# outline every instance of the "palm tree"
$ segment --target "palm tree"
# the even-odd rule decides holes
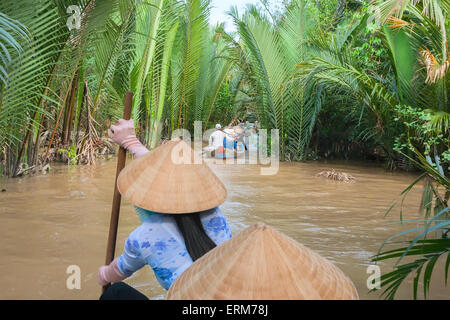
[[[376,137],[391,159],[397,158],[393,150],[394,137],[401,132],[393,120],[396,115],[395,107],[399,105],[412,106],[421,110],[427,110],[433,117],[432,122],[440,128],[448,128],[449,113],[447,92],[448,82],[448,53],[446,42],[447,33],[440,17],[447,17],[447,12],[432,1],[424,1],[424,8],[421,1],[382,1],[377,5],[372,7],[376,20],[381,23],[380,30],[387,49],[389,49],[391,66],[394,71],[394,77],[374,74],[372,70],[365,70],[359,66],[358,62],[351,53],[350,45],[352,33],[345,35],[334,33],[329,41],[327,34],[316,37],[313,42],[316,53],[314,57],[299,64],[298,75],[305,88],[310,89],[309,96],[320,98],[319,91],[325,89],[336,94],[349,104],[349,109],[363,121],[369,121],[367,125],[371,132],[367,132],[364,137]],[[369,117],[362,118],[363,110],[358,106],[362,105],[369,113]],[[345,98],[349,96],[354,97],[353,102]],[[365,23],[367,18],[363,18],[360,22]],[[428,6],[434,3],[432,11]]]
[[[300,159],[305,147],[308,143],[315,117],[319,110],[318,106],[307,102],[306,98],[296,82],[294,77],[296,64],[305,59],[308,50],[307,43],[307,31],[314,28],[315,20],[308,14],[307,7],[308,1],[301,1],[293,1],[279,21],[273,21],[263,14],[254,6],[249,6],[244,14],[240,16],[236,8],[232,9],[230,14],[234,21],[239,37],[238,43],[242,52],[239,58],[247,63],[250,72],[249,79],[257,92],[256,99],[258,118],[267,129],[280,129],[280,155],[286,159]]]
[[[345,104],[349,114],[356,118],[360,125],[366,128],[361,139],[366,140],[376,137],[383,148],[393,159],[393,142],[396,131],[396,127],[393,121],[393,111],[398,102],[395,93],[391,92],[392,80],[388,78],[384,78],[371,75],[368,70],[363,70],[358,67],[358,61],[352,56],[350,48],[343,45],[348,39],[343,39],[337,34],[331,35],[331,39],[326,38],[324,34],[319,33],[313,43],[315,54],[312,58],[298,64],[298,71],[297,76],[312,104],[320,104],[328,96],[332,96],[333,101]]]
[[[95,130],[101,136],[109,119],[113,120],[120,117],[125,91],[130,90],[134,92],[133,117],[143,140],[151,147],[155,147],[164,129],[168,135],[177,127],[191,128],[194,120],[208,122],[220,89],[226,79],[232,63],[227,56],[227,43],[208,23],[210,1],[202,0],[175,1],[149,0],[140,1],[132,0],[81,0],[70,4],[80,7],[82,22],[79,29],[69,30],[67,24],[69,2],[62,0],[44,0],[38,7],[31,1],[19,5],[14,1],[1,1],[0,10],[29,28],[31,37],[20,54],[16,53],[8,62],[10,78],[2,82],[0,102],[0,136],[5,165],[4,174],[15,175],[21,162],[31,165],[36,163],[39,146],[48,139],[47,147],[41,160],[46,161],[56,155],[57,150],[65,152],[76,150],[76,162],[83,161],[83,154],[90,154],[97,145],[97,134],[91,135]],[[74,130],[78,133],[74,138],[69,133]],[[18,48],[9,36],[8,41]],[[85,133],[78,137],[79,130]]]
[[[152,132],[151,147],[154,147],[162,131],[162,123],[166,123],[166,133],[170,136],[174,129],[180,128],[193,129],[193,121],[202,121],[205,129],[208,124],[219,91],[227,76],[232,63],[228,58],[227,43],[221,35],[220,26],[216,29],[212,29],[209,24],[210,1],[200,0],[186,1],[178,17],[179,24],[172,24],[173,28],[177,27],[177,31],[171,29],[172,34],[169,42],[165,42],[164,46],[173,46],[171,57],[165,50],[161,57],[161,64],[156,66],[154,80],[162,79],[168,83],[160,88],[160,90],[153,90],[152,97],[156,98],[154,104],[155,116],[152,115]],[[161,88],[168,92],[165,100],[166,111],[163,113],[164,98]],[[166,66],[170,61],[170,69]],[[165,115],[165,119],[161,118]]]
[[[382,276],[382,285],[385,289],[383,293],[386,298],[393,299],[399,287],[409,275],[415,272],[413,284],[413,298],[418,299],[418,284],[423,274],[423,297],[427,298],[432,273],[438,260],[447,256],[445,266],[445,283],[447,283],[448,271],[450,264],[450,239],[448,235],[450,223],[448,201],[450,197],[450,182],[445,173],[448,169],[449,161],[442,156],[448,152],[449,107],[448,102],[448,68],[450,61],[448,49],[448,32],[446,23],[448,19],[449,1],[422,0],[424,1],[388,1],[380,2],[373,8],[380,23],[386,23],[383,28],[391,52],[396,74],[399,105],[397,115],[400,120],[404,122],[406,129],[406,145],[414,157],[404,154],[408,158],[424,173],[402,192],[403,198],[420,181],[424,180],[424,188],[421,206],[424,217],[418,221],[424,223],[423,227],[406,230],[389,238],[386,243],[397,237],[413,233],[420,232],[407,246],[386,251],[378,253],[372,260],[377,261],[398,258],[393,271]],[[401,264],[403,257],[416,257],[412,262]],[[430,158],[434,152],[434,161]],[[394,207],[394,203],[387,213]]]
[[[448,120],[450,110],[448,104],[448,69],[450,65],[450,54],[448,50],[448,19],[449,1],[424,0],[420,1],[381,1],[372,8],[379,23],[384,23],[383,28],[392,56],[395,68],[399,93],[400,103],[426,109],[433,115],[435,124],[442,123]]]
[[[450,244],[447,236],[449,223],[448,216],[449,182],[445,174],[448,167],[448,141],[449,116],[448,91],[448,67],[449,63],[447,22],[449,1],[428,1],[388,0],[376,2],[371,11],[375,21],[379,23],[379,30],[388,51],[393,76],[376,74],[371,70],[363,69],[351,53],[352,32],[345,34],[335,33],[330,35],[318,32],[312,42],[311,50],[314,54],[298,65],[298,77],[306,94],[319,103],[327,96],[331,96],[334,103],[339,102],[346,103],[350,114],[359,115],[358,121],[366,121],[365,125],[368,129],[364,137],[375,137],[391,157],[395,158],[394,146],[398,138],[406,137],[407,153],[402,153],[403,157],[409,160],[424,173],[406,189],[401,193],[404,197],[412,187],[424,179],[425,185],[422,201],[424,227],[407,230],[387,240],[415,232],[420,234],[405,247],[382,252],[374,257],[374,261],[398,258],[395,270],[382,276],[382,285],[385,289],[384,293],[387,298],[394,298],[398,288],[410,273],[416,272],[413,291],[416,299],[419,279],[423,270],[424,296],[428,293],[430,279],[434,266],[440,257],[447,255],[445,280],[446,279],[450,260],[449,254]],[[417,256],[415,261],[399,265],[404,256]],[[429,239],[434,231],[440,231],[441,236],[434,239]],[[365,24],[368,17],[363,17],[360,21]],[[433,152],[436,161],[430,160]],[[443,187],[444,195],[438,190]]]
[[[68,115],[76,109],[72,107],[76,90],[84,80],[80,76],[80,70],[85,54],[89,48],[89,39],[100,29],[104,28],[107,19],[118,7],[118,1],[82,0],[76,2],[59,0],[46,0],[38,2],[25,0],[19,3],[15,1],[2,1],[0,11],[19,21],[29,30],[31,40],[24,44],[22,52],[13,56],[9,66],[10,72],[8,81],[1,86],[0,105],[0,128],[1,136],[0,144],[4,149],[4,174],[15,175],[19,163],[24,156],[30,158],[32,151],[36,156],[40,141],[40,135],[43,120],[55,121],[48,148],[52,147],[56,131],[64,115],[64,126],[68,125],[67,119],[74,119]],[[83,21],[79,29],[70,30],[67,25],[69,15],[67,9],[69,5],[79,6]]]
[[[413,284],[413,298],[418,299],[418,286],[421,275],[423,280],[423,296],[426,300],[429,291],[430,281],[435,266],[439,259],[446,257],[444,280],[447,285],[448,273],[450,265],[450,238],[449,234],[450,228],[450,209],[447,204],[450,197],[450,180],[445,176],[444,172],[437,159],[434,163],[431,158],[423,156],[419,151],[414,150],[418,160],[410,158],[424,173],[402,192],[403,199],[415,185],[424,179],[425,185],[421,208],[424,213],[424,218],[405,222],[423,223],[423,227],[412,228],[390,237],[381,247],[379,253],[371,260],[375,262],[390,259],[397,259],[393,271],[381,276],[381,285],[384,289],[382,295],[388,299],[394,299],[399,287],[409,275],[415,273]],[[408,242],[408,246],[382,251],[383,247],[395,238],[416,233],[414,240]],[[413,261],[401,264],[399,263],[406,257],[415,257]],[[390,212],[396,203],[393,204],[386,214]],[[440,187],[444,187],[444,193],[440,192]]]

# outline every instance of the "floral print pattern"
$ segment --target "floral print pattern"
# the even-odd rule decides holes
[[[148,211],[141,208],[136,207],[136,210],[143,224],[137,228],[130,234],[125,243],[124,252],[120,257],[118,262],[118,266],[120,270],[124,275],[129,276],[147,264],[152,268],[159,283],[167,290],[179,275],[192,264],[192,259],[188,253],[182,236],[178,229],[175,221],[172,216]],[[231,232],[228,224],[220,209],[217,207],[215,210],[200,214],[201,221],[206,233],[217,245],[231,238]]]

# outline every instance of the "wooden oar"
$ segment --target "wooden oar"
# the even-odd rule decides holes
[[[121,200],[121,196],[118,190],[117,183],[117,179],[122,169],[124,168],[126,160],[126,149],[120,147],[118,156],[117,165],[116,175],[114,187],[114,194],[113,198],[109,233],[107,247],[106,258],[105,265],[109,265],[113,260],[114,258],[116,242],[118,226],[119,217]],[[123,119],[129,120],[131,116],[133,93],[131,92],[127,92],[125,98],[124,111],[123,115]],[[111,285],[107,284],[108,285],[103,286],[103,293]]]

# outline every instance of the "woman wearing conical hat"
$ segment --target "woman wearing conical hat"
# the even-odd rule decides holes
[[[135,136],[133,120],[120,119],[118,125],[112,125],[108,133],[111,139],[126,149],[137,158],[124,168],[118,178],[118,188],[123,197],[133,203],[141,221],[141,225],[130,234],[125,242],[124,253],[109,265],[100,267],[98,274],[99,284],[116,283],[105,292],[102,298],[136,298],[144,297],[130,287],[120,282],[147,264],[152,268],[158,281],[164,289],[168,289],[176,278],[196,260],[221,243],[231,238],[231,232],[226,219],[218,207],[226,199],[226,189],[219,179],[206,164],[179,162],[175,156],[193,150],[181,140],[168,142],[151,151],[147,150]]]

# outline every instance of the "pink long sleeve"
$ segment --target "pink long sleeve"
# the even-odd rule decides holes
[[[128,276],[123,275],[120,271],[117,264],[118,258],[117,258],[107,266],[103,266],[99,268],[98,273],[98,283],[102,286],[107,285],[105,284],[117,282],[124,280]]]
[[[150,151],[138,140],[135,134],[134,127],[134,122],[132,119],[128,120],[120,119],[117,125],[112,125],[108,131],[108,136],[115,142],[133,154],[136,158],[146,154]]]
[[[137,138],[137,137],[133,135],[128,137],[123,140],[123,144],[124,148],[125,148],[137,158],[148,153],[149,151]]]

